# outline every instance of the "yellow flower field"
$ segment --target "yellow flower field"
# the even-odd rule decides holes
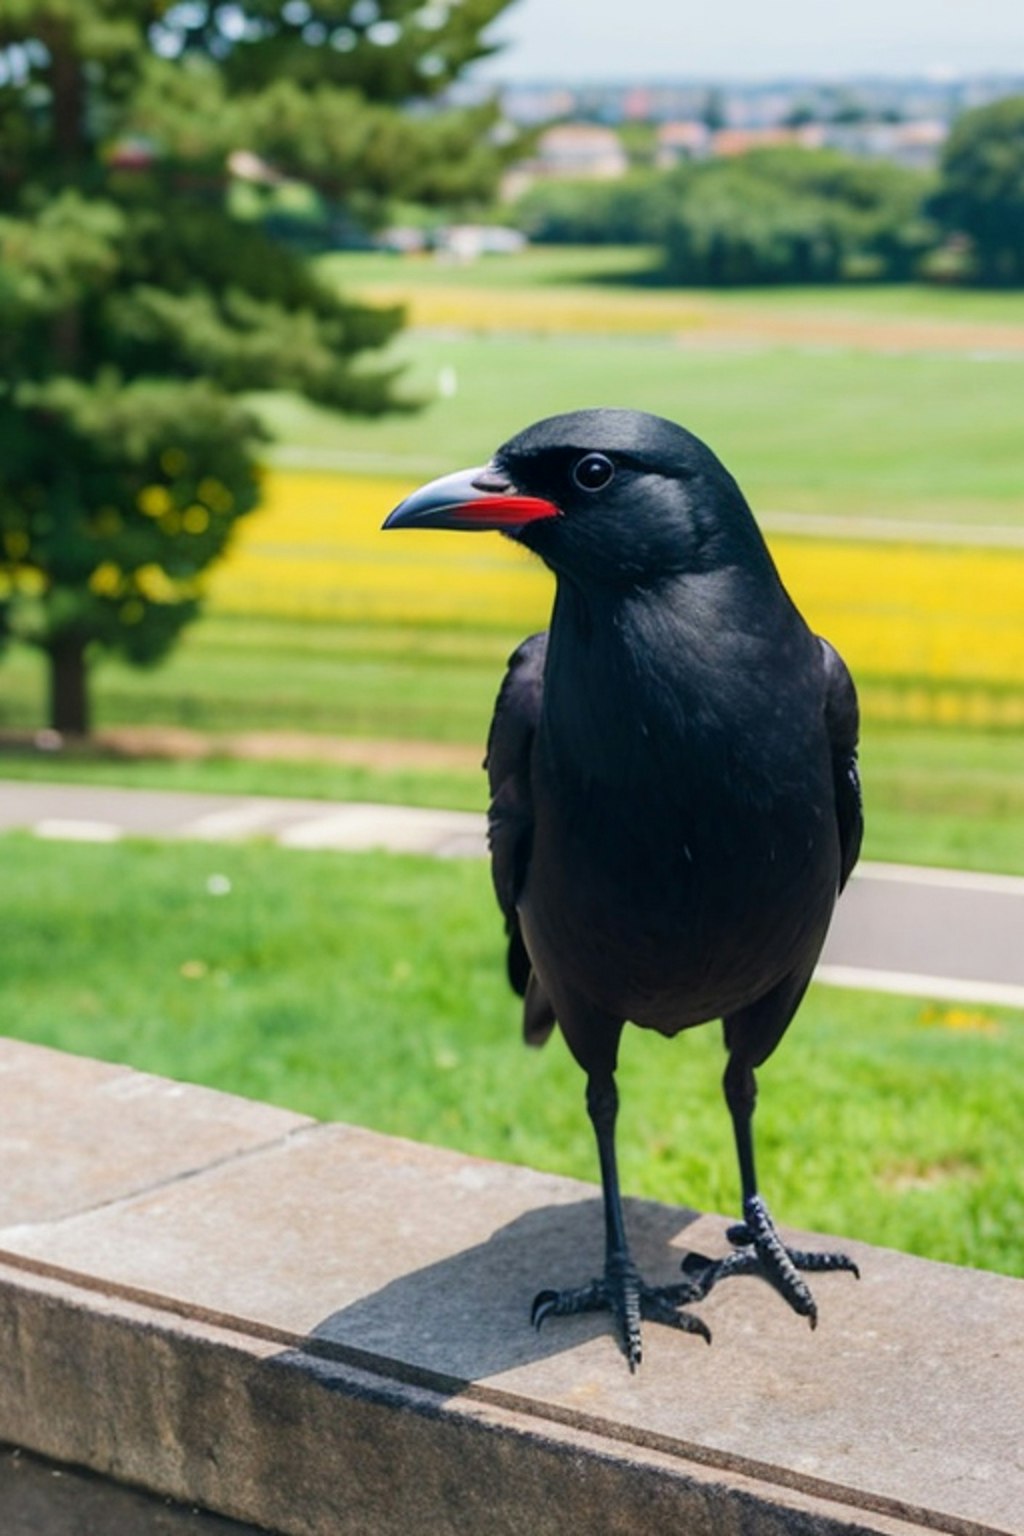
[[[770,541],[787,586],[813,626],[837,644],[859,679],[867,711],[875,717],[987,724],[1024,723],[1024,553],[1009,550],[951,548],[781,536]],[[265,507],[241,526],[233,551],[209,579],[210,601],[217,610],[372,622],[399,621],[497,625],[527,632],[546,623],[551,597],[551,575],[525,552],[500,536],[379,531],[382,519],[411,488],[409,481],[308,472],[268,471]]]

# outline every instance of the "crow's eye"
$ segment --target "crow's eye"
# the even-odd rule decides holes
[[[579,489],[589,492],[597,492],[609,485],[615,474],[615,466],[608,457],[601,453],[593,452],[582,456],[572,467],[571,476],[574,483]]]

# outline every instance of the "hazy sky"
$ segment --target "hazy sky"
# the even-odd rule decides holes
[[[517,0],[496,22],[492,35],[509,43],[500,56],[479,68],[489,78],[588,80],[717,77],[757,78],[787,76],[848,77],[852,75],[992,72],[1024,74],[1024,0],[797,0],[573,0]]]

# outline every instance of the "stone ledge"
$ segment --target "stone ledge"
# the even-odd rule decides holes
[[[648,1324],[646,1362],[632,1379],[601,1317],[561,1320],[537,1335],[527,1325],[528,1300],[542,1285],[580,1280],[600,1265],[601,1222],[593,1187],[287,1114],[256,1104],[7,1041],[0,1043],[0,1117],[6,1174],[0,1245],[0,1439],[167,1497],[292,1536],[496,1534],[686,1530],[686,1536],[939,1531],[961,1536],[1024,1532],[1024,1282],[850,1244],[865,1277],[819,1276],[820,1328],[813,1334],[762,1284],[737,1279],[700,1306],[715,1335],[713,1346]],[[628,1214],[640,1262],[652,1280],[671,1279],[686,1247],[722,1252],[725,1221],[648,1202],[631,1202]]]
[[[260,1529],[126,1487],[89,1473],[38,1458],[15,1448],[0,1446],[0,1528],[5,1536],[266,1536]]]

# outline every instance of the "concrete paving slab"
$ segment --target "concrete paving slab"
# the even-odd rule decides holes
[[[308,1118],[275,1107],[25,1043],[0,1036],[0,1225],[49,1223],[187,1175],[253,1149],[277,1143],[311,1122]]]
[[[0,831],[24,827],[50,838],[113,840],[123,835],[229,841],[253,836],[274,838],[286,846],[354,851],[379,848],[432,855],[479,857],[487,851],[483,816],[455,810],[264,796],[237,796],[9,781],[0,781]]]
[[[69,819],[97,824],[105,823],[126,835],[157,837],[178,835],[182,825],[224,809],[225,796],[173,791],[140,791],[104,786],[76,786],[57,783],[34,783],[11,781],[3,783],[0,795],[0,829],[31,826],[40,821],[58,822]]]
[[[471,846],[474,853],[483,852],[483,824],[480,815],[463,812],[367,803],[348,803],[292,824],[281,831],[277,840],[284,846],[295,848],[324,848],[357,851],[385,848],[395,852],[437,854],[445,851],[449,843]]]
[[[116,1302],[45,1275],[0,1266],[0,1431],[105,1474],[291,1536],[562,1536],[568,1531],[633,1536],[669,1531],[704,1536],[924,1536],[920,1522],[861,1508],[634,1442],[620,1442],[571,1425],[494,1405],[466,1391],[442,1393],[402,1380],[385,1361],[377,1372],[259,1338],[122,1299]],[[982,1526],[954,1527],[960,1536],[978,1536]]]
[[[299,1129],[275,1144],[96,1209],[0,1230],[0,1260],[53,1281],[85,1286],[114,1308],[143,1306],[172,1315],[178,1328],[217,1328],[277,1347],[277,1358],[321,1370],[361,1371],[434,1394],[434,1402],[511,1414],[546,1437],[558,1426],[634,1457],[655,1453],[671,1463],[858,1510],[862,1531],[902,1521],[953,1533],[1024,1531],[1024,1281],[960,1269],[843,1241],[863,1269],[860,1284],[844,1274],[816,1278],[821,1325],[814,1334],[763,1283],[747,1279],[725,1284],[698,1308],[714,1333],[714,1345],[647,1324],[644,1366],[631,1378],[603,1317],[552,1320],[539,1335],[528,1326],[529,1299],[542,1286],[581,1283],[601,1266],[601,1222],[597,1191],[591,1186],[338,1126]],[[627,1211],[638,1259],[649,1280],[671,1281],[684,1251],[725,1252],[724,1219],[636,1200]],[[806,1245],[839,1246],[836,1240],[796,1235]]]

